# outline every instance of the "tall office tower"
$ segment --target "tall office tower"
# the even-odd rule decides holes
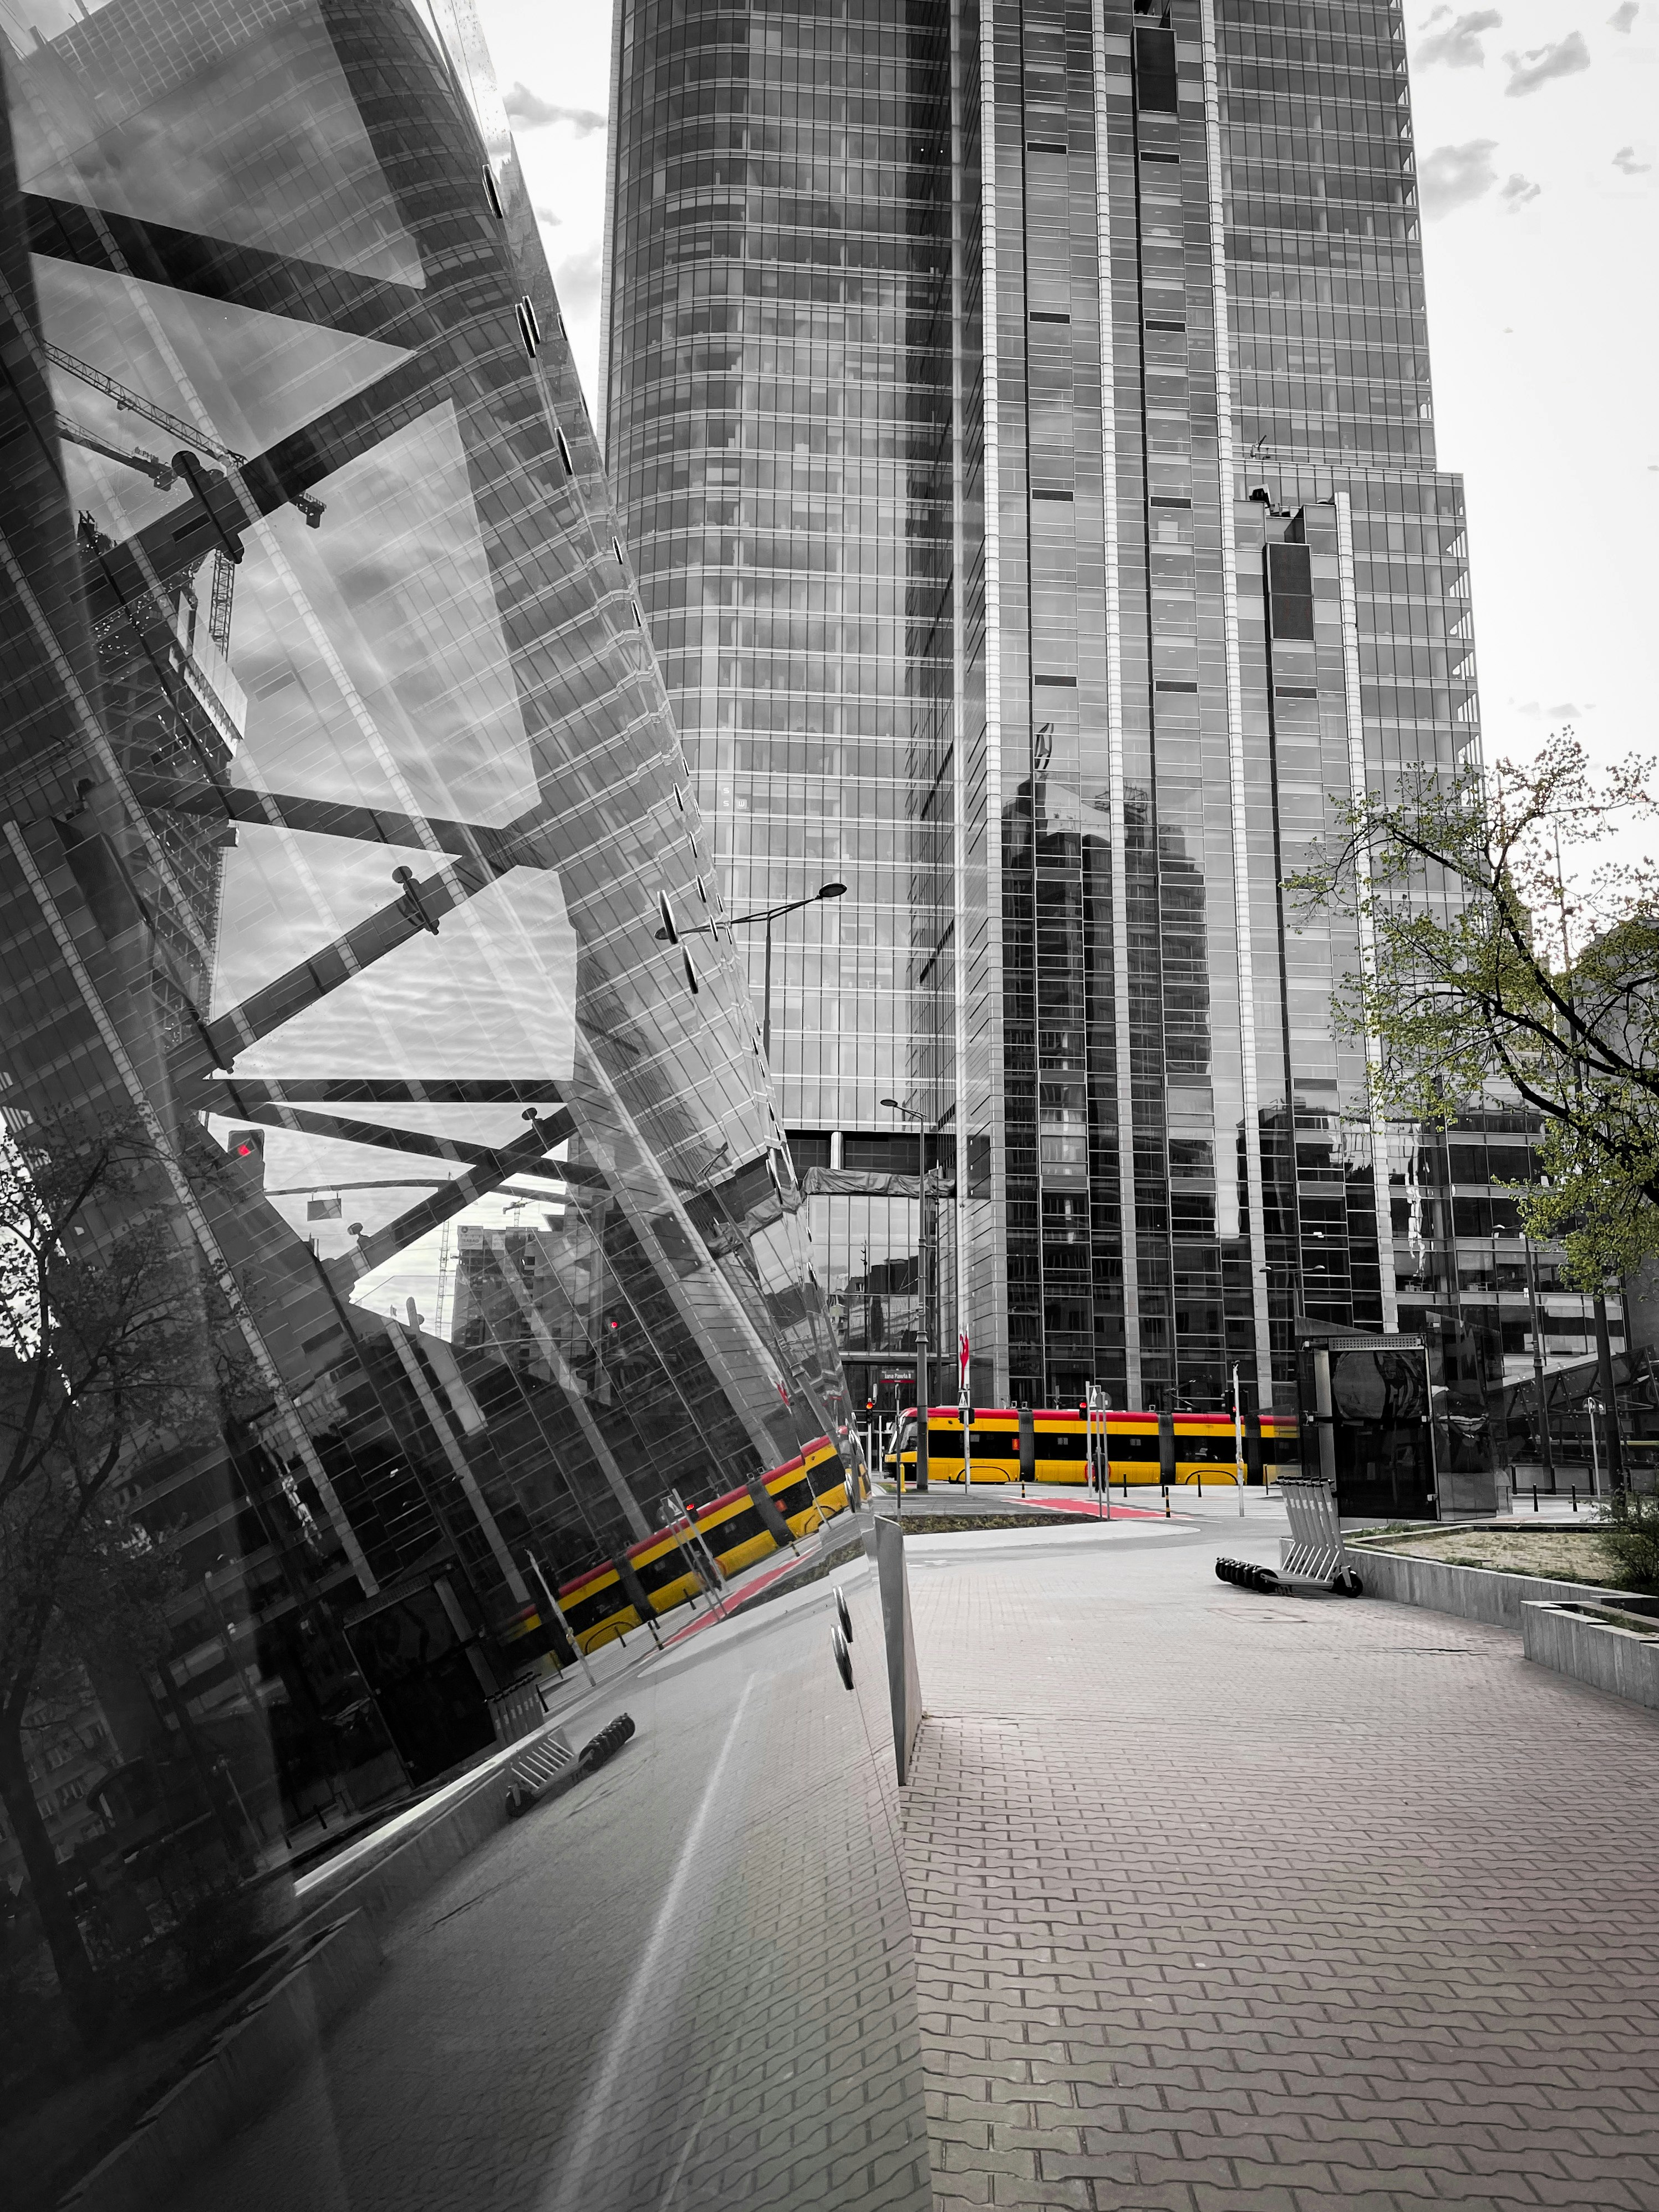
[[[930,665],[949,707],[950,637],[918,635],[917,613],[950,555],[951,200],[947,12],[941,0],[878,0],[748,9],[662,0],[621,0],[614,15],[613,195],[604,362],[608,462],[653,637],[733,914],[757,912],[844,882],[847,896],[739,934],[757,1007],[769,1000],[772,1067],[799,1167],[844,1188],[812,1204],[818,1273],[831,1285],[854,1394],[902,1356],[915,1302],[915,1200],[887,1195],[893,1170],[914,1170],[917,1139],[881,1100],[938,1104],[915,1063],[912,820],[920,665]]]
[[[713,861],[640,612],[526,196],[470,10],[387,0],[44,2],[22,29],[4,7],[3,272],[0,918],[4,1103],[14,1133],[64,1113],[142,1125],[156,1147],[155,1202],[199,1255],[252,1380],[224,1407],[224,1437],[133,1476],[149,1525],[182,1536],[189,1586],[175,1655],[194,1694],[244,1702],[256,1677],[297,1711],[353,1691],[340,1635],[396,1675],[411,1769],[446,1765],[456,1695],[410,1655],[446,1651],[488,1736],[478,1685],[514,1673],[543,1588],[648,1534],[669,1489],[719,1492],[847,1422],[848,1408],[738,967],[720,943],[657,933],[717,910]]]
[[[1468,761],[1479,743],[1462,487],[1436,465],[1403,23],[1395,0],[1297,9],[1205,0],[962,0],[933,8],[714,7],[618,0],[606,454],[732,900],[759,903],[888,839],[835,948],[795,953],[779,1061],[787,1121],[808,1133],[868,1128],[872,1091],[953,1116],[957,1240],[941,1273],[939,1339],[968,1327],[998,1396],[1067,1401],[1094,1378],[1120,1403],[1204,1407],[1289,1401],[1293,1314],[1370,1328],[1398,1322],[1389,1185],[1360,1046],[1333,1036],[1331,989],[1361,958],[1355,933],[1299,915],[1281,889],[1351,793],[1409,763]],[[844,1336],[872,1299],[845,1224],[828,1242],[828,1280]],[[1405,1264],[1427,1308],[1456,1304],[1455,1259],[1424,1277],[1419,1238]],[[1401,1151],[1401,1226],[1421,1230],[1430,1162]],[[852,627],[867,591],[892,615]]]

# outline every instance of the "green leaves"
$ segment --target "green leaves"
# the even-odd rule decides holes
[[[1442,1125],[1480,1103],[1522,1103],[1541,1116],[1547,1187],[1523,1192],[1521,1214],[1529,1235],[1564,1244],[1570,1276],[1585,1288],[1659,1250],[1659,869],[1652,860],[1583,871],[1581,856],[1620,830],[1656,816],[1652,762],[1632,758],[1598,779],[1571,731],[1562,731],[1531,763],[1445,773],[1426,766],[1403,769],[1390,792],[1340,805],[1341,842],[1284,886],[1305,915],[1330,908],[1358,924],[1362,966],[1345,979],[1333,1005],[1339,1027],[1371,1044],[1374,1091],[1385,1114],[1406,1121]]]

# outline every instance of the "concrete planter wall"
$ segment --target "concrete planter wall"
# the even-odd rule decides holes
[[[1528,1601],[1522,1607],[1522,1650],[1526,1658],[1602,1691],[1659,1711],[1659,1635],[1645,1635],[1548,1603]]]
[[[1555,1605],[1564,1602],[1619,1603],[1618,1595],[1601,1587],[1458,1565],[1405,1552],[1385,1552],[1352,1546],[1348,1554],[1361,1578],[1366,1595],[1426,1608],[1520,1632],[1523,1605],[1531,1600]]]

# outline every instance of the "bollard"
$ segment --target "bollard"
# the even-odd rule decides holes
[[[1571,1488],[1571,1510],[1575,1516],[1577,1511],[1577,1486],[1575,1482]]]
[[[1170,1492],[1167,1487],[1164,1491],[1164,1518],[1171,1517],[1171,1510]]]
[[[1532,1487],[1533,1507],[1535,1516],[1539,1511],[1539,1498],[1537,1486],[1535,1483]]]
[[[1202,1498],[1202,1473],[1201,1467],[1196,1471],[1196,1485],[1198,1497]]]

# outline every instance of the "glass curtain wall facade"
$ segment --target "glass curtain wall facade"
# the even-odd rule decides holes
[[[1458,1289],[1492,1254],[1462,1250],[1444,1152],[1373,1123],[1364,1046],[1333,1036],[1332,988],[1364,958],[1355,929],[1291,912],[1282,890],[1352,793],[1408,765],[1467,763],[1480,747],[1463,491],[1436,457],[1404,29],[1393,0],[1287,12],[1214,0],[963,0],[933,11],[667,9],[631,0],[617,9],[607,453],[732,898],[756,904],[878,835],[893,859],[842,926],[884,932],[884,996],[852,935],[805,953],[778,1059],[791,1127],[852,1130],[890,1092],[947,1121],[957,1200],[946,1213],[938,1341],[972,1334],[978,1395],[1063,1403],[1100,1382],[1116,1404],[1198,1407],[1293,1403],[1292,1316],[1364,1328],[1437,1327],[1464,1346],[1481,1317]],[[908,623],[839,637],[843,691],[884,671],[877,752],[802,785],[837,678],[835,633],[809,579],[824,563],[851,605],[853,564]],[[844,1341],[892,1317],[896,1267],[825,1215],[829,1279]],[[860,422],[893,496],[859,529],[824,488],[852,482]],[[872,238],[909,311],[878,320],[849,273]],[[884,171],[855,165],[860,118],[896,133],[907,107],[913,128]],[[778,652],[791,623],[821,659]]]
[[[261,1817],[280,1826],[349,1767],[360,1792],[441,1770],[490,1732],[483,1699],[547,1644],[546,1589],[648,1534],[669,1491],[708,1498],[848,1427],[849,1409],[739,963],[723,939],[659,940],[663,923],[720,911],[714,859],[648,638],[497,94],[469,11],[306,0],[180,9],[155,0],[55,7],[5,13],[4,317],[3,1108],[23,1155],[68,1125],[131,1127],[149,1149],[149,1196],[183,1236],[241,1376],[210,1442],[146,1466],[126,1502],[183,1562],[166,1676],[198,1715],[279,1714],[244,1784]],[[461,1692],[434,1659],[386,1735],[364,1698],[365,1669],[400,1645],[453,1646]],[[155,1712],[121,1700],[138,1759]],[[64,1848],[97,1820],[65,1804]]]
[[[607,459],[646,610],[732,915],[760,910],[843,881],[846,896],[780,921],[770,950],[771,1064],[787,1129],[811,1197],[816,1260],[860,1399],[914,1345],[917,1241],[914,1195],[917,1138],[881,1099],[939,1110],[938,1072],[915,1065],[913,798],[952,696],[949,599],[951,488],[949,26],[944,0],[734,9],[704,0],[622,0],[615,11],[613,197],[605,348]],[[766,941],[757,927],[737,934],[757,1006],[768,998]]]
[[[1092,1376],[1121,1403],[1217,1407],[1239,1382],[1264,1407],[1288,1388],[1292,1312],[1375,1328],[1395,1318],[1362,1052],[1332,1039],[1330,989],[1360,951],[1327,930],[1297,932],[1277,885],[1326,827],[1328,799],[1400,758],[1449,760],[1476,739],[1467,614],[1459,487],[1434,472],[1403,49],[1387,4],[1322,12],[1291,28],[1253,9],[1028,3],[981,11],[979,254],[986,281],[985,527],[991,604],[983,744],[991,877],[1000,880],[1001,1199],[969,1210],[970,1304],[1005,1304],[1000,1328],[1013,1393],[1068,1399]],[[1422,594],[1400,617],[1359,594],[1356,550],[1409,518]]]
[[[1029,0],[980,12],[977,171],[963,165],[985,290],[983,502],[988,588],[984,771],[968,766],[1000,840],[1002,991],[968,1003],[986,1042],[966,1055],[1002,1066],[1001,1192],[967,1212],[967,1306],[998,1316],[1012,1395],[1070,1400],[1091,1376],[1133,1404],[1212,1407],[1291,1403],[1292,1316],[1360,1328],[1421,1328],[1443,1342],[1437,1377],[1474,1407],[1518,1360],[1517,1328],[1466,1298],[1459,1282],[1489,1278],[1514,1212],[1482,1187],[1483,1245],[1459,1244],[1480,1208],[1454,1195],[1446,1151],[1373,1121],[1363,1045],[1332,1036],[1332,990],[1365,956],[1354,928],[1295,913],[1279,886],[1339,825],[1335,807],[1408,767],[1466,765],[1480,743],[1462,481],[1437,467],[1404,27],[1391,0],[1296,15],[1206,0],[1092,5]]]

